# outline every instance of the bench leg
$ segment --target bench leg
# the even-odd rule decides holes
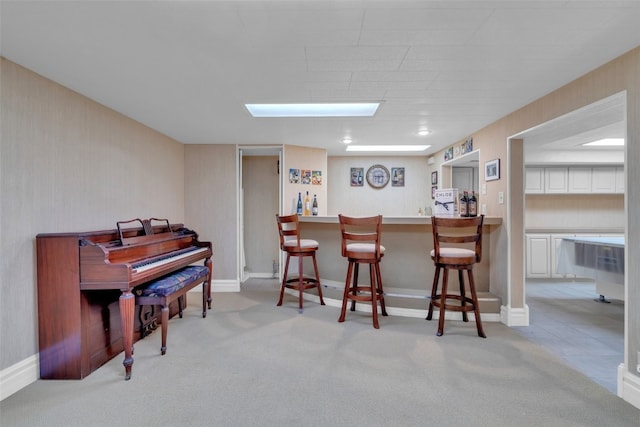
[[[167,335],[169,316],[169,309],[168,305],[164,305],[166,306],[162,306],[161,313],[162,324],[161,327],[162,341],[161,350],[161,354],[165,356],[166,350]]]

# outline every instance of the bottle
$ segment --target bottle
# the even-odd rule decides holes
[[[303,213],[303,206],[302,201],[301,194],[300,191],[298,195],[297,208],[297,215],[302,215]]]
[[[305,216],[309,216],[311,213],[311,204],[308,191],[307,190],[304,202],[304,210],[303,215]]]
[[[317,216],[318,214],[318,205],[317,198],[316,194],[314,194],[312,206],[312,214],[313,216]]]
[[[459,215],[462,217],[468,217],[468,192],[464,190],[462,197],[460,198],[459,209]]]
[[[472,191],[472,194],[468,202],[468,216],[473,217],[477,216],[477,199],[475,191]]]

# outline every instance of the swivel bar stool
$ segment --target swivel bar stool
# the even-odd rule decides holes
[[[386,249],[380,244],[382,225],[382,215],[358,218],[344,216],[340,214],[339,219],[342,238],[341,252],[343,257],[348,258],[348,267],[339,322],[344,322],[346,313],[347,302],[351,299],[351,311],[355,311],[356,302],[370,302],[371,306],[374,328],[379,329],[377,306],[380,301],[382,315],[387,316],[385,305],[380,269],[380,262]],[[370,276],[370,286],[358,286],[358,272],[360,263],[369,264]],[[353,274],[353,282],[350,281]]]
[[[299,312],[303,313],[303,291],[307,289],[317,288],[318,295],[321,305],[325,305],[320,284],[320,279],[315,255],[319,247],[319,243],[311,239],[300,239],[299,220],[297,215],[280,216],[276,214],[280,243],[280,249],[286,253],[286,259],[280,293],[279,300],[276,306],[282,306],[285,288],[298,290],[299,294]],[[312,257],[315,278],[305,277],[303,273],[303,261],[304,257]],[[288,279],[288,270],[291,257],[298,257],[298,277],[294,278]]]
[[[434,248],[430,254],[435,264],[435,272],[428,311],[427,320],[431,320],[434,306],[439,308],[439,318],[437,336],[443,336],[445,314],[446,310],[462,312],[463,321],[468,322],[467,312],[472,311],[474,312],[478,336],[487,338],[483,330],[473,274],[473,265],[481,261],[482,229],[484,215],[476,217],[467,218],[451,217],[431,217]],[[448,286],[448,280],[449,270],[458,270],[459,286],[459,295],[449,293]],[[470,297],[466,295],[463,277],[465,269],[467,273]],[[440,293],[437,293],[440,271],[444,270]],[[463,247],[473,245],[473,250]],[[450,300],[459,301],[455,303]],[[443,242],[446,246],[442,247]]]

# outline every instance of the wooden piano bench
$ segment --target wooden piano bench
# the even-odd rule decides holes
[[[169,306],[173,301],[178,300],[179,313],[179,317],[182,318],[182,311],[184,304],[184,297],[187,292],[199,284],[203,283],[202,318],[206,317],[207,305],[207,298],[210,285],[209,269],[205,266],[189,266],[148,283],[134,290],[136,305],[157,305],[161,306],[161,320],[162,340],[161,353],[163,356],[166,352],[166,345],[169,316]]]

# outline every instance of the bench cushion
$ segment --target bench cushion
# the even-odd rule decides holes
[[[188,266],[167,276],[161,278],[151,282],[146,286],[138,291],[137,294],[143,296],[168,296],[183,288],[187,285],[197,280],[207,276],[209,272],[208,268],[204,266]]]

